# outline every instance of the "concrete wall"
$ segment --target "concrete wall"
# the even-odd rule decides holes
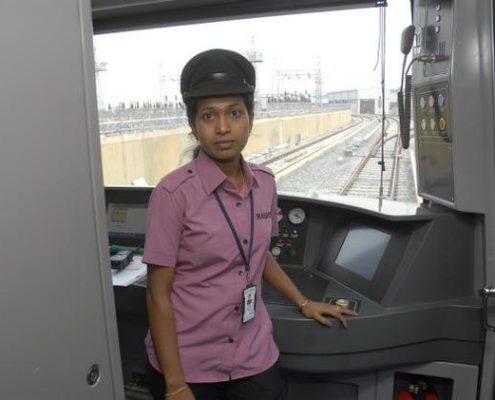
[[[122,185],[131,185],[133,180],[139,178],[144,178],[149,185],[154,185],[166,174],[190,159],[191,155],[188,150],[195,146],[195,142],[190,136],[188,127],[181,127],[172,130],[122,135],[110,137],[101,137],[101,144],[103,164],[104,182],[105,186]],[[247,156],[284,143],[293,143],[320,135],[350,124],[351,120],[351,111],[337,111],[333,112],[271,119],[255,120],[253,130],[248,143],[243,153]]]

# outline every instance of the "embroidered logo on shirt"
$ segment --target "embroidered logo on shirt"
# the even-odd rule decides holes
[[[272,212],[270,211],[265,212],[257,213],[256,216],[258,220],[267,219],[271,218],[272,214]]]

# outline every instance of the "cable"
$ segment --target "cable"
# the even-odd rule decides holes
[[[382,40],[383,40],[381,27],[382,19],[381,11],[380,9],[379,18],[379,37],[377,49],[377,53],[376,62],[373,68],[373,71],[376,71],[377,66],[378,67],[380,60],[381,50],[383,46],[382,45]]]
[[[381,78],[382,100],[382,121],[381,144],[381,159],[379,163],[381,165],[380,174],[379,202],[379,209],[381,210],[383,201],[384,183],[385,161],[384,153],[385,135],[385,123],[386,119],[385,108],[385,89],[386,67],[385,58],[386,60],[386,8],[384,7],[380,9],[380,35],[382,39],[381,42]]]
[[[405,75],[405,87],[404,110],[403,135],[401,135],[402,145],[404,149],[409,148],[410,134],[411,109],[412,75]]]
[[[412,58],[407,67],[405,74],[407,75],[414,62],[419,61],[429,63],[435,63],[443,60],[444,59],[434,54],[427,55],[421,54]]]
[[[401,134],[401,138],[402,138],[404,130],[404,106],[403,89],[405,70],[407,58],[407,54],[405,54],[403,59],[401,77],[400,91],[397,94],[398,103],[399,125],[399,129]]]
[[[428,55],[421,54],[412,58],[408,65],[406,70],[404,72],[404,68],[406,63],[407,55],[404,56],[402,68],[401,82],[400,89],[397,95],[398,103],[399,121],[400,135],[402,143],[402,147],[406,150],[409,146],[410,134],[409,135],[410,128],[411,108],[411,99],[412,79],[411,75],[408,74],[413,64],[418,61],[432,63],[440,61],[440,58],[434,54]],[[404,81],[406,85],[406,92],[404,96]]]

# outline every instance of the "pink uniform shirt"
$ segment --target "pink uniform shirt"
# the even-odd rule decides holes
[[[277,199],[274,177],[270,170],[241,160],[245,178],[245,189],[241,195],[206,153],[201,151],[198,158],[174,171],[162,179],[150,198],[145,250],[143,259],[144,263],[175,268],[171,297],[178,338],[180,357],[186,381],[192,383],[227,381],[261,373],[272,366],[278,358],[279,352],[273,339],[271,321],[261,297],[261,281],[271,237],[278,233],[277,214]],[[242,324],[243,292],[248,282],[245,266],[228,224],[213,194],[216,189],[239,236],[246,256],[249,249],[250,227],[250,212],[249,191],[253,192],[254,210],[254,232],[249,277],[249,282],[257,286],[255,319]],[[159,367],[149,331],[145,341],[150,363],[159,371]]]

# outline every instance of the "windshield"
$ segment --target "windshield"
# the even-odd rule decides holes
[[[378,198],[380,185],[382,114],[381,66],[378,59],[380,23],[378,7],[358,10],[336,11],[247,19],[99,35],[94,38],[95,48],[99,117],[104,179],[105,186],[155,186],[163,176],[190,160],[195,142],[191,136],[179,90],[180,72],[186,61],[199,52],[212,48],[226,48],[242,53],[255,65],[257,77],[255,100],[255,118],[252,134],[243,153],[246,160],[270,167],[275,174],[279,193],[322,199]],[[417,203],[413,142],[408,151],[401,148],[398,132],[397,93],[400,83],[402,56],[400,49],[401,30],[411,21],[409,2],[405,0],[391,0],[387,9],[386,40],[385,123],[383,197],[388,200]]]

